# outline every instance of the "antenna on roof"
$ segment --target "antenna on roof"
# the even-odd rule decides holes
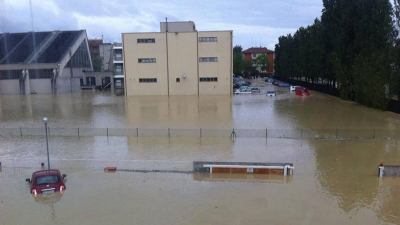
[[[168,32],[168,18],[166,16],[165,20],[166,22],[166,32]]]
[[[30,13],[31,25],[31,31],[33,32],[34,31],[34,27],[33,14],[32,6],[32,2],[33,1],[29,0]]]

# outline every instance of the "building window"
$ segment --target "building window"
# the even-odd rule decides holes
[[[157,78],[139,78],[139,83],[156,83],[157,82]]]
[[[156,58],[138,58],[138,63],[156,63]]]
[[[217,42],[217,37],[199,37],[199,42]]]
[[[176,83],[180,83],[180,78],[176,78]]]
[[[118,74],[122,74],[122,65],[115,65],[115,73]]]
[[[199,60],[199,62],[218,62],[218,57],[200,57]]]
[[[200,80],[200,82],[217,82],[218,80],[218,78],[216,77],[201,77]]]
[[[155,39],[153,38],[139,38],[138,40],[137,38],[137,43],[155,43]]]

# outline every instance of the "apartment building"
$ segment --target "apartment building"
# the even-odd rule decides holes
[[[265,73],[268,75],[273,75],[275,72],[274,68],[275,66],[275,52],[266,48],[267,47],[253,47],[243,51],[243,53],[245,60],[249,60],[249,61],[253,62],[253,66],[261,73]],[[259,67],[256,65],[255,60],[261,55],[265,55],[267,60],[266,63],[267,67],[264,71]]]
[[[164,22],[160,23],[160,32],[124,33],[122,35],[123,43],[125,83],[125,93],[127,96],[150,95],[232,95],[232,31],[197,31],[194,23],[190,21],[186,22]]]

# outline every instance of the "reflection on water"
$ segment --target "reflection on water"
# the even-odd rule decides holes
[[[194,180],[212,182],[254,182],[271,183],[284,184],[289,182],[293,179],[292,178],[291,176],[271,175],[253,174],[209,174],[199,173],[195,173],[194,172],[193,177]]]
[[[250,138],[238,138],[233,143],[229,138],[153,137],[51,137],[50,144],[53,165],[68,173],[68,189],[62,198],[54,203],[54,219],[48,205],[32,200],[24,181],[46,158],[44,139],[40,137],[0,137],[0,159],[4,168],[0,172],[0,224],[81,224],[83,220],[87,224],[158,224],[336,224],[400,224],[400,179],[394,178],[377,179],[376,168],[379,163],[400,164],[400,149],[396,140],[358,140],[338,141]],[[373,128],[400,129],[400,116],[395,114],[367,108],[314,92],[311,98],[297,98],[282,90],[275,99],[258,96],[218,97],[135,97],[125,98],[105,95],[81,94],[54,96],[0,96],[0,126],[40,126],[43,115],[49,116],[52,127],[117,127],[172,128],[260,128],[369,129]],[[231,161],[292,162],[295,166],[294,177],[241,175],[209,175],[138,173],[126,173],[104,174],[103,169],[106,165],[126,169],[142,169],[191,170],[193,160],[216,161]]]

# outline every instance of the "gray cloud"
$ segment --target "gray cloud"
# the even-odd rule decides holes
[[[122,32],[131,32],[158,31],[160,22],[167,16],[170,21],[179,20],[193,20],[199,30],[209,30],[226,29],[234,31],[234,44],[239,44],[245,47],[262,45],[273,48],[279,36],[295,31],[299,27],[311,24],[315,18],[320,16],[322,7],[322,0],[251,0],[245,1],[233,0],[229,1],[215,0],[172,0],[166,1],[162,0],[142,1],[110,0],[32,0],[33,21],[30,16],[29,0],[0,0],[0,32],[19,32],[32,30],[32,21],[34,30],[55,30],[86,29],[90,37],[103,37],[108,41],[120,41]]]

